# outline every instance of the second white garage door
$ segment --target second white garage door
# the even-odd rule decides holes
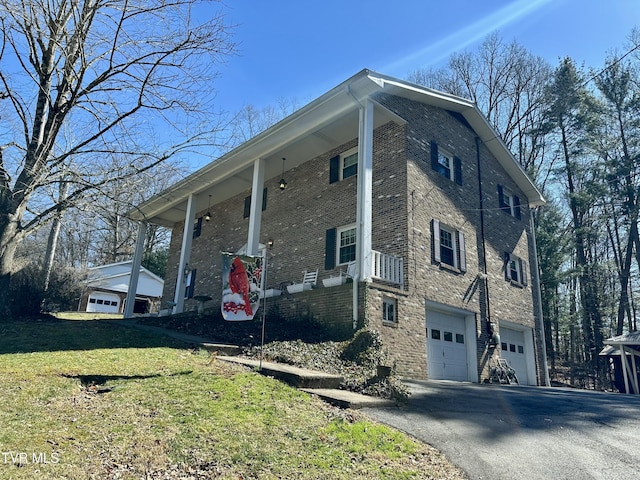
[[[523,385],[529,385],[527,366],[527,352],[524,335],[524,332],[502,326],[500,329],[501,345],[501,357],[507,360],[509,364],[516,372],[519,383]]]
[[[468,381],[468,369],[467,346],[468,339],[466,334],[465,317],[436,311],[428,310],[426,323],[427,329],[427,345],[428,375],[430,379],[439,379],[463,381]]]

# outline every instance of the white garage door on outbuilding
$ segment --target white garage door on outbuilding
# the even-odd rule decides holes
[[[536,385],[535,363],[532,332],[530,328],[502,321],[500,323],[501,357],[507,360],[509,364],[516,372],[519,383],[523,385]]]
[[[88,300],[86,312],[119,313],[120,309],[120,298],[118,295],[105,292],[94,291],[90,293]]]
[[[428,378],[442,380],[471,381],[478,382],[476,357],[475,316],[465,311],[431,303],[427,306],[426,318]]]

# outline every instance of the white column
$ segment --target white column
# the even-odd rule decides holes
[[[186,278],[185,271],[189,271],[189,264],[193,235],[193,229],[195,218],[195,197],[192,193],[188,198],[183,235],[176,281],[176,288],[175,288],[173,313],[182,313],[184,309],[184,300],[186,284]]]
[[[372,174],[373,152],[373,118],[374,106],[371,100],[365,99],[359,113],[358,167],[357,178],[357,251],[356,258],[359,281],[370,281],[372,274]]]
[[[138,287],[139,273],[144,250],[144,244],[146,237],[147,223],[141,222],[138,229],[138,233],[134,255],[132,262],[132,266],[127,294],[125,302],[124,318],[129,318],[133,317],[137,287]]]
[[[254,164],[250,212],[247,245],[247,255],[259,255],[259,246],[261,223],[262,206],[263,202],[264,178],[265,163],[263,159],[256,159]]]
[[[359,115],[357,194],[356,231],[357,244],[355,268],[355,274],[353,280],[352,303],[352,312],[353,330],[357,328],[358,314],[358,281],[370,281],[372,273],[372,243],[371,239],[372,227],[372,170],[373,148],[373,104],[369,99],[365,99],[363,103],[359,101],[360,106]]]
[[[626,359],[626,353],[624,345],[618,345],[619,350],[620,350],[623,375],[625,387],[625,393],[630,395],[629,386],[629,376],[628,367]]]
[[[638,379],[638,373],[636,361],[636,351],[632,348],[630,348],[631,370],[632,375],[631,378],[633,382],[634,390],[634,394],[640,394]]]

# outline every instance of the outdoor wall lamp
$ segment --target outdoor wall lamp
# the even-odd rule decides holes
[[[285,159],[283,156],[282,161],[283,161],[282,170],[282,176],[279,182],[279,189],[282,191],[284,191],[287,185],[287,183],[284,178],[284,167]]]
[[[209,195],[209,198],[208,209],[204,217],[205,221],[208,222],[211,220],[210,205],[211,199],[211,195]]]
[[[273,247],[274,243],[273,239],[270,239],[267,241],[267,245],[269,249]]]

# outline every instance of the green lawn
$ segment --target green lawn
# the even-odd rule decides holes
[[[0,322],[0,478],[22,479],[209,478],[249,479],[463,478],[437,452],[389,428],[370,422],[356,412],[336,409],[311,396],[266,377],[212,358],[206,352],[189,350],[167,338],[120,326],[104,320],[70,320],[49,318],[42,320]]]

